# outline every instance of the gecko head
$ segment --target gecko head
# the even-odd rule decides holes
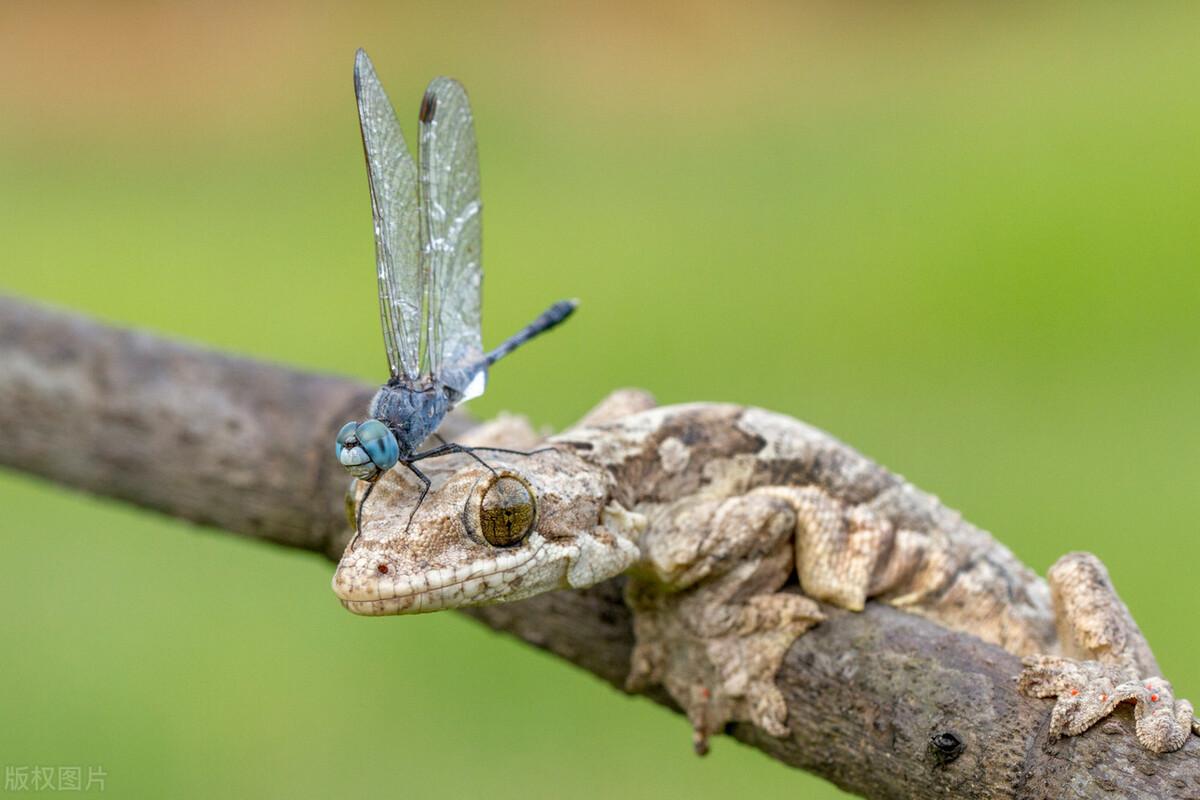
[[[488,458],[489,467],[464,458],[454,460],[461,466],[442,471],[427,470],[434,485],[414,513],[421,485],[400,469],[385,475],[363,512],[361,533],[345,552],[333,577],[333,589],[345,607],[355,613],[369,615],[407,614],[516,600],[551,590],[589,586],[622,572],[639,556],[635,541],[645,521],[611,502],[608,474],[564,448],[511,457],[508,463]]]

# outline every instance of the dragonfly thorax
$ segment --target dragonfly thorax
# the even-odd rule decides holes
[[[401,461],[413,454],[422,442],[434,433],[453,404],[444,387],[435,383],[424,387],[415,387],[397,382],[390,382],[379,389],[371,403],[370,412],[372,417],[385,423],[395,436],[399,447]]]

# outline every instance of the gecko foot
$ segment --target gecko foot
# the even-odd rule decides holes
[[[626,687],[638,691],[660,682],[685,711],[693,728],[693,747],[699,755],[708,752],[707,739],[731,721],[748,721],[774,737],[788,734],[786,703],[774,680],[786,651],[796,638],[823,618],[816,603],[803,595],[786,593],[753,596],[741,603],[718,609],[710,606],[704,615],[689,609],[689,593],[663,593],[627,589],[627,599],[634,600],[636,643]]]
[[[1056,697],[1056,702],[1051,716],[1050,731],[1053,736],[1076,736],[1109,714],[1122,702],[1134,702],[1135,730],[1141,745],[1154,752],[1163,753],[1180,749],[1193,731],[1200,735],[1200,721],[1193,716],[1193,707],[1189,701],[1175,698],[1171,684],[1160,677],[1140,678],[1124,668],[1093,661],[1082,661],[1056,656],[1032,656],[1024,660],[1025,668],[1018,681],[1020,691],[1033,697]]]

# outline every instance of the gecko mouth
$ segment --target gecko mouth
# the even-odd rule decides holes
[[[424,612],[473,605],[508,594],[523,582],[526,574],[544,560],[542,542],[534,542],[535,533],[520,550],[485,559],[480,559],[459,567],[449,567],[416,574],[391,576],[379,569],[388,562],[365,554],[353,563],[339,566],[332,581],[332,588],[344,607],[354,613],[365,615],[382,615]]]

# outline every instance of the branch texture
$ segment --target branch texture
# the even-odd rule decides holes
[[[348,479],[332,457],[331,431],[364,411],[375,387],[220,354],[0,297],[0,464],[39,475],[69,487],[120,499],[196,522],[337,558],[348,537],[343,501]],[[1127,709],[1083,735],[1051,742],[1046,734],[1052,702],[1021,696],[1014,687],[1020,660],[997,647],[874,602],[860,615],[824,606],[829,619],[794,642],[776,679],[788,702],[791,736],[778,740],[742,723],[730,733],[787,764],[813,772],[868,798],[1200,798],[1200,745],[1195,737],[1179,752],[1156,756],[1138,746]],[[633,645],[631,616],[623,603],[619,578],[584,592],[557,592],[516,603],[466,611],[474,618],[569,660],[621,688]],[[451,414],[442,429],[447,438],[458,437],[471,423],[465,415]],[[949,759],[945,737],[948,733],[962,743],[961,754]],[[664,693],[651,697],[670,706]]]

